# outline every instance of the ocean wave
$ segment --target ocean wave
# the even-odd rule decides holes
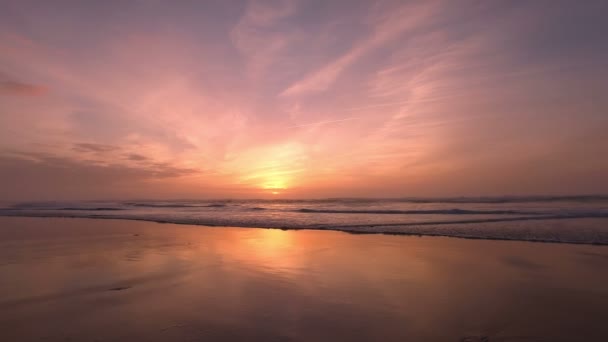
[[[125,210],[124,208],[106,207],[96,207],[92,208],[78,207],[66,207],[68,208],[48,209],[49,210],[55,210],[76,211],[118,211]]]
[[[469,203],[473,204],[478,203],[482,204],[485,203],[489,204],[512,203],[524,203],[547,202],[574,202],[585,203],[608,202],[608,195],[575,195],[571,196],[509,196],[487,197],[464,197],[448,198],[426,199],[412,199],[411,201],[415,203]]]
[[[545,215],[537,216],[506,217],[477,219],[449,220],[425,221],[413,222],[391,223],[365,224],[330,225],[322,225],[316,226],[330,229],[337,228],[374,227],[403,226],[401,227],[410,226],[437,225],[468,224],[504,222],[527,221],[552,220],[572,219],[593,218],[608,218],[608,213],[581,213],[579,214]]]
[[[418,197],[386,198],[336,198],[314,199],[243,199],[239,200],[221,199],[198,200],[194,199],[169,201],[140,200],[124,201],[87,201],[65,202],[58,201],[17,203],[7,206],[11,208],[38,209],[46,209],[75,208],[107,207],[144,208],[214,208],[233,207],[274,209],[276,207],[284,207],[289,210],[296,210],[300,208],[316,210],[320,213],[335,209],[327,209],[322,207],[338,205],[348,207],[353,207],[353,213],[359,207],[372,206],[376,207],[389,206],[386,210],[381,208],[377,210],[367,209],[361,211],[380,214],[386,213],[391,214],[394,206],[422,205],[427,206],[441,206],[450,205],[467,207],[476,205],[503,206],[508,208],[497,208],[496,211],[503,211],[508,214],[510,204],[516,206],[539,203],[544,203],[548,206],[567,206],[569,202],[576,206],[586,205],[601,206],[608,206],[608,195],[577,195],[575,196],[504,196],[482,197],[436,197],[432,198]],[[404,214],[416,214],[417,207],[412,209]],[[349,213],[350,209],[346,208],[344,213]],[[451,214],[459,214],[456,210]]]
[[[297,212],[308,213],[335,214],[403,214],[414,215],[418,214],[453,215],[539,215],[543,213],[513,210],[468,210],[460,209],[414,210],[361,210],[339,209],[316,209],[303,208],[296,210]]]
[[[337,230],[358,233],[414,234],[429,235],[470,236],[477,238],[507,238],[539,241],[555,239],[566,242],[608,243],[608,202],[602,202],[608,196],[529,196],[523,197],[404,199],[378,199],[266,200],[176,200],[157,201],[153,200],[103,201],[69,201],[14,203],[5,203],[5,208],[0,210],[1,216],[64,217],[122,219],[210,226]],[[592,228],[577,223],[592,221],[600,222]],[[556,227],[568,222],[568,231],[561,231]]]
[[[20,210],[25,211],[30,210],[53,211],[120,211],[127,210],[123,208],[111,207],[41,207],[43,208],[37,207],[11,207],[7,208],[0,208],[0,210]]]
[[[178,217],[167,215],[151,215],[131,214],[123,212],[117,214],[103,213],[56,211],[28,211],[4,209],[0,211],[0,216],[48,217],[69,218],[122,219],[164,223],[198,225],[206,226],[266,228],[291,229],[307,229],[330,230],[367,234],[372,233],[406,235],[426,235],[460,237],[482,239],[494,239],[595,244],[608,245],[608,228],[607,223],[608,213],[587,213],[506,217],[471,219],[452,219],[409,222],[377,223],[372,222],[368,223],[346,222],[339,224],[316,224],[312,222],[296,222],[285,220],[273,220],[267,217],[252,218],[229,215],[220,215],[213,217]],[[581,219],[589,219],[600,220],[591,226],[586,226]],[[558,222],[572,222],[567,229],[559,228]]]
[[[288,204],[305,203],[309,204],[324,203],[368,204],[369,203],[416,203],[421,204],[444,203],[481,204],[531,203],[542,202],[552,203],[557,202],[596,203],[603,203],[608,202],[608,195],[532,195],[528,196],[484,196],[474,197],[470,196],[458,197],[404,197],[382,198],[333,198],[311,199],[254,199],[232,200],[218,200],[221,201],[238,202],[247,203],[251,202],[270,203],[284,203]]]
[[[170,203],[125,203],[126,205],[136,207],[162,208],[214,208],[225,207],[228,205],[222,203],[200,204],[192,204]]]

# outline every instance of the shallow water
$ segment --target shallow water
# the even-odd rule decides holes
[[[0,341],[192,341],[196,340],[399,341],[492,341],[608,341],[608,286],[608,247],[600,246],[379,235],[358,235],[329,231],[226,228],[216,228],[131,221],[52,218],[3,218],[0,223]]]
[[[337,230],[366,233],[382,233],[468,237],[495,239],[602,244],[608,244],[608,196],[530,197],[445,198],[359,199],[285,200],[214,200],[180,201],[100,201],[13,203],[6,203],[0,206],[0,215],[13,216],[116,218],[200,225],[301,229]]]

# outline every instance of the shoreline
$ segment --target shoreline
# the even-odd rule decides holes
[[[437,237],[473,240],[504,241],[552,244],[581,245],[598,246],[608,246],[608,241],[591,242],[569,241],[562,241],[546,239],[536,239],[532,238],[524,239],[501,237],[493,237],[471,236],[459,234],[421,233],[397,231],[384,231],[354,230],[337,228],[309,227],[275,227],[222,225],[200,224],[192,222],[186,222],[159,220],[140,218],[97,216],[92,215],[88,216],[68,215],[47,215],[43,214],[29,215],[10,214],[0,213],[0,217],[46,218],[67,219],[111,220],[120,220],[142,222],[147,222],[161,224],[173,224],[185,226],[205,227],[214,228],[232,228],[255,229],[268,229],[286,231],[315,231],[338,232],[356,235],[379,235],[400,236],[423,237]],[[392,225],[379,225],[377,226],[360,226],[363,227],[386,227]],[[570,218],[561,218],[567,220],[582,219],[575,217]]]
[[[412,236],[345,234],[341,231],[258,229],[235,227],[223,228],[117,219],[17,217],[0,217],[0,278],[10,280],[0,283],[0,339],[15,341],[168,341],[210,340],[363,341],[453,341],[510,340],[517,336],[527,336],[542,340],[607,340],[608,330],[602,319],[608,306],[608,273],[608,248],[592,245],[570,244],[535,244],[524,241],[502,241],[440,237],[424,239]]]

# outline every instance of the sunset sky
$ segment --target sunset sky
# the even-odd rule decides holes
[[[24,200],[144,198],[278,198],[432,196],[607,193],[608,184],[608,1],[288,1],[14,1],[0,4],[0,200]]]

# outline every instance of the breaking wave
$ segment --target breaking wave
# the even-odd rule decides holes
[[[530,215],[540,214],[540,213],[510,210],[471,210],[457,209],[435,210],[356,210],[310,209],[305,208],[297,210],[300,212],[307,213],[322,213],[329,214],[333,213],[340,214],[406,214],[410,215],[421,214],[435,214],[442,215],[440,214],[453,215]]]
[[[608,196],[588,196],[552,196],[483,198],[395,199],[333,199],[311,200],[230,200],[142,201],[39,202],[6,204],[0,211],[0,216],[67,217],[140,220],[168,223],[214,226],[253,227],[289,229],[317,229],[347,231],[354,233],[370,233],[432,235],[492,239],[608,244]]]

